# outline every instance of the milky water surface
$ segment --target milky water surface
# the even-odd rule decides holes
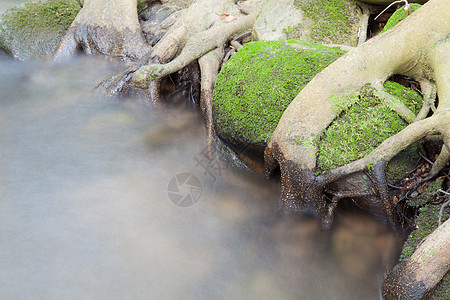
[[[279,183],[266,181],[254,174],[218,164],[219,158],[211,159],[204,156],[205,133],[196,111],[179,108],[156,110],[127,99],[123,101],[97,98],[91,95],[91,89],[114,70],[104,63],[82,58],[67,64],[54,66],[43,63],[20,63],[1,59],[0,67],[0,299],[379,299],[379,283],[390,254],[393,239],[384,226],[369,218],[342,215],[331,233],[320,233],[317,220],[305,218],[274,219],[273,213],[279,193]],[[173,179],[187,178],[179,174],[187,174],[197,181],[182,185],[178,191],[173,190]],[[184,207],[174,204],[174,193],[196,201],[192,206]]]

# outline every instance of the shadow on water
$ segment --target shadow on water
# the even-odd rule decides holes
[[[265,181],[255,175],[221,165],[203,156],[205,132],[196,113],[175,108],[157,112],[128,101],[123,102],[93,98],[89,93],[93,86],[114,70],[103,63],[83,58],[68,65],[21,64],[2,59],[0,67],[0,299],[378,299],[381,276],[392,252],[393,238],[384,226],[364,216],[341,215],[330,234],[319,233],[317,220],[306,218],[287,218],[276,220],[271,217],[279,192],[278,184]],[[184,203],[190,207],[182,207],[173,203]]]

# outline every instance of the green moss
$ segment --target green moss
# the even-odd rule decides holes
[[[411,199],[408,201],[408,205],[416,208],[422,206],[418,211],[418,216],[415,221],[416,223],[416,228],[409,236],[403,246],[402,252],[400,257],[400,261],[403,261],[409,258],[414,252],[423,240],[437,228],[440,210],[440,205],[433,205],[429,202],[434,199],[434,194],[438,188],[442,188],[443,180],[441,179],[437,179],[429,185],[427,189],[423,192],[415,199]],[[450,276],[447,274],[439,284],[436,290],[432,292],[430,299],[439,300],[450,299]],[[446,221],[450,216],[447,209],[442,216],[442,222]]]
[[[442,188],[443,181],[442,179],[438,179],[431,183],[430,183],[426,189],[416,197],[408,200],[408,205],[412,207],[417,207],[415,208],[421,207],[429,203],[433,200],[434,200],[434,195],[438,189]]]
[[[407,174],[414,169],[419,158],[419,143],[417,142],[408,147],[402,151],[389,161],[386,167],[386,173],[387,181],[392,184],[396,183],[401,179]]]
[[[81,8],[79,4],[76,0],[49,0],[45,2],[38,2],[26,3],[11,9],[2,15],[0,22],[0,45],[5,51],[22,60],[32,57],[41,57],[52,53],[60,39],[62,38]]]
[[[329,99],[333,102],[333,107],[339,111],[343,110],[339,117],[326,129],[319,144],[318,166],[321,170],[326,171],[346,164],[356,160],[362,158],[368,154],[386,139],[400,131],[407,126],[407,123],[378,98],[374,95],[372,87],[365,86],[361,90],[359,95],[350,94],[345,97],[340,97],[335,95]],[[385,90],[394,95],[399,97],[402,102],[410,109],[417,114],[421,100],[420,96],[413,91],[393,82],[386,82],[384,86]],[[389,180],[394,180],[407,171],[402,161],[396,165],[391,165],[391,172],[398,173]],[[412,150],[407,150],[406,153],[410,152]]]
[[[303,24],[299,23],[299,24],[294,25],[283,29],[282,32],[286,35],[286,39],[298,39],[302,37],[302,34],[304,30],[304,28]]]
[[[408,12],[403,8],[405,7],[400,7],[402,8],[397,9],[394,13],[389,19],[385,26],[381,32],[382,33],[390,29],[396,25],[408,16]],[[414,3],[410,3],[410,13],[412,13],[416,10],[422,6],[422,5]]]
[[[336,0],[320,1],[320,2],[313,0],[294,0],[294,6],[295,8],[302,10],[311,23],[309,27],[310,29],[310,35],[312,40],[324,43],[347,44],[346,41],[355,41],[351,44],[357,45],[358,36],[357,34],[360,24],[361,11],[354,0]],[[294,35],[295,31],[293,27],[290,32]]]
[[[440,283],[435,291],[433,291],[430,297],[430,300],[446,300],[450,299],[450,275],[448,274],[447,274]]]
[[[281,116],[290,103],[305,85],[320,71],[345,53],[341,50],[312,43],[310,44],[298,41],[261,41],[248,43],[235,55],[229,61],[222,69],[216,81],[214,91],[213,110],[216,129],[219,135],[226,135],[250,143],[267,143],[276,127]]]
[[[422,241],[426,237],[434,231],[438,226],[438,221],[440,206],[429,204],[419,209],[418,216],[416,219],[416,229],[409,236],[403,247],[402,252],[400,257],[400,261],[403,261],[407,259],[413,254],[415,250]],[[444,213],[442,217],[442,222],[446,221],[449,217],[449,213]]]

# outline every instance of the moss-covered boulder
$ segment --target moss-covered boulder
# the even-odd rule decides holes
[[[253,30],[253,35],[256,40],[271,40],[296,39],[327,44],[337,44],[351,46],[356,46],[358,42],[358,34],[363,16],[362,11],[355,0],[330,0],[326,1],[306,0],[267,0],[264,5],[255,23]]]
[[[366,86],[357,94],[349,96],[355,98],[350,102],[355,103],[343,111],[337,119],[332,122],[322,135],[319,143],[318,166],[321,170],[326,171],[346,164],[364,157],[385,140],[405,128],[408,124],[380,98],[374,94],[373,88]],[[395,182],[413,168],[418,158],[416,143],[395,157],[388,165],[388,178],[390,182]],[[421,107],[422,99],[416,92],[397,83],[388,81],[384,85],[384,89],[390,94],[397,97],[407,107],[414,113],[418,113]]]
[[[33,2],[23,4],[13,8],[4,13],[0,19],[0,48],[8,54],[19,60],[39,59],[46,58],[52,55],[61,39],[81,8],[77,0],[49,0],[45,2]]]
[[[390,29],[396,25],[410,14],[419,9],[422,5],[414,3],[413,3],[409,5],[409,12],[403,7],[400,8],[395,11],[389,19],[388,21],[381,32],[382,33]]]
[[[344,53],[341,49],[291,40],[292,41],[259,41],[246,44],[222,69],[217,79],[214,91],[213,108],[213,116],[217,135],[234,149],[245,149],[259,161],[263,161],[263,152],[284,111],[299,92],[314,76]],[[346,108],[330,125],[319,138],[318,166],[323,172],[363,157],[369,153],[386,139],[406,127],[407,123],[375,94],[372,88],[366,86],[359,93],[350,95],[353,105]],[[391,183],[395,182],[412,169],[418,157],[416,144],[403,151],[388,164],[388,179]],[[397,97],[413,112],[417,113],[421,106],[422,98],[414,91],[394,82],[388,82],[383,86],[387,92]]]
[[[213,107],[213,115],[216,133],[230,145],[240,147],[244,144],[261,159],[266,145],[277,125],[284,111],[293,99],[310,80],[325,67],[345,53],[341,49],[297,41],[260,41],[248,43],[235,55],[228,62],[222,69],[216,81],[214,92]]]

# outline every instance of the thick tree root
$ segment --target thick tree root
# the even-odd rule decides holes
[[[71,57],[80,50],[92,55],[104,55],[108,57],[119,58],[125,60],[136,60],[144,56],[151,48],[145,41],[141,31],[137,16],[137,0],[122,1],[120,0],[91,0],[85,2],[83,7],[75,19],[64,37],[60,43],[54,55],[54,61],[59,62],[67,59]],[[99,18],[99,16],[108,16],[108,18]]]
[[[200,66],[201,72],[201,84],[200,107],[206,126],[207,136],[208,152],[211,156],[215,148],[215,135],[213,119],[212,112],[212,108],[213,92],[215,81],[217,77],[222,60],[224,56],[224,46],[223,46],[216,49],[201,57],[198,61]]]
[[[215,49],[219,48],[235,36],[251,29],[261,5],[262,0],[253,0],[245,1],[245,10],[240,3],[236,4],[234,0],[201,0],[195,2],[179,17],[166,34],[155,46],[146,65],[141,66],[136,70],[132,68],[128,69],[121,74],[109,78],[99,85],[103,90],[104,95],[114,95],[120,93],[124,80],[128,81],[127,85],[131,85],[146,90],[154,81],[176,72]],[[234,21],[222,20],[218,12],[225,12],[235,17]],[[158,58],[159,63],[155,63],[154,58]]]
[[[299,94],[285,111],[265,151],[266,174],[270,175],[279,164],[281,172],[282,190],[280,205],[286,214],[295,211],[310,211],[311,206],[317,208],[316,213],[324,220],[330,218],[324,214],[328,210],[321,194],[326,186],[351,174],[365,170],[382,162],[389,162],[393,157],[412,143],[432,134],[439,134],[444,138],[445,146],[435,165],[432,174],[436,174],[448,161],[450,126],[450,91],[448,83],[448,72],[450,64],[448,33],[450,22],[442,9],[450,9],[450,2],[441,0],[431,0],[400,24],[387,32],[372,39],[352,50],[319,73]],[[392,74],[401,74],[416,79],[425,87],[425,108],[416,116],[393,98],[389,99],[393,108],[409,122],[413,122],[400,132],[386,140],[366,157],[321,175],[315,176],[317,146],[322,132],[327,127],[349,102],[344,105],[336,99],[353,99],[347,95],[357,92],[368,83],[379,88]],[[392,224],[396,223],[394,211],[386,192],[386,184],[377,182],[377,192],[380,199],[379,205],[385,212],[386,219]],[[435,81],[439,95],[439,105],[431,117],[425,118],[434,100],[433,85]],[[434,15],[433,21],[428,18],[430,14]],[[313,204],[314,200],[323,202]],[[414,39],[410,36],[421,37]],[[384,93],[378,89],[377,93]]]
[[[226,23],[215,25],[206,31],[194,35],[186,44],[179,56],[178,56],[173,60],[163,65],[155,64],[144,66],[137,70],[133,76],[133,80],[140,87],[144,88],[149,85],[151,81],[161,78],[179,70],[194,60],[199,58],[206,54],[210,51],[219,47],[224,44],[233,36],[241,33],[249,29],[254,22],[254,16],[243,16],[242,18],[231,23]]]
[[[426,239],[418,248],[408,260],[394,267],[392,271],[388,272],[383,281],[383,299],[387,300],[402,299],[424,299],[450,270],[450,218],[440,226],[431,234]]]

